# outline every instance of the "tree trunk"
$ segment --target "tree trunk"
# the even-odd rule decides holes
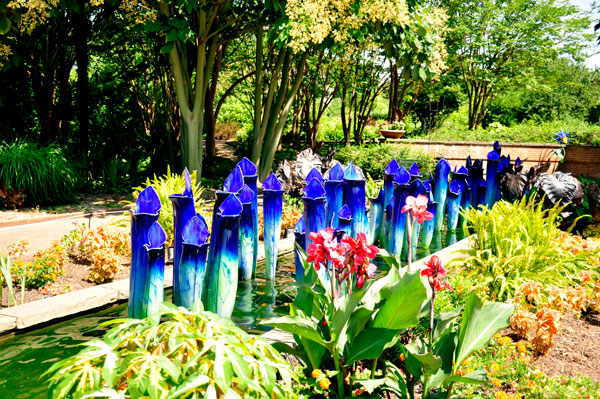
[[[88,48],[89,22],[85,7],[78,13],[74,13],[74,28],[75,54],[77,66],[77,96],[79,115],[79,154],[80,158],[85,164],[87,157],[89,146],[89,121],[90,117],[89,104],[89,69]]]

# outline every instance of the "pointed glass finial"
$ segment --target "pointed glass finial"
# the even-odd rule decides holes
[[[263,186],[263,190],[270,190],[277,191],[282,190],[282,185],[280,181],[278,179],[275,174],[272,173],[272,174],[267,177],[263,183],[262,188]]]
[[[310,172],[307,175],[305,179],[305,182],[309,183],[312,179],[316,179],[320,182],[323,182],[323,178],[321,173],[316,168],[312,168]]]
[[[347,205],[344,205],[338,212],[339,219],[346,221],[348,221],[348,222],[352,220],[352,213],[350,209]]]
[[[397,184],[408,184],[410,181],[410,175],[408,171],[403,167],[399,167],[399,169],[395,172],[394,177],[394,182]]]
[[[344,171],[340,163],[336,163],[330,170],[328,174],[328,180],[331,181],[342,181],[344,177]]]
[[[320,182],[316,179],[312,179],[307,185],[304,189],[304,196],[307,198],[315,199],[320,198],[324,198],[325,196],[325,190]]]
[[[344,174],[344,178],[347,180],[361,180],[361,179],[355,168],[354,163],[350,162],[345,170]]]
[[[244,204],[249,204],[251,203],[253,198],[254,198],[254,192],[251,188],[246,185],[245,184],[240,192],[239,197],[239,198],[243,205]]]
[[[244,184],[243,176],[242,171],[239,166],[236,166],[226,179],[223,187],[223,191],[230,193],[238,193],[242,188]]]
[[[241,170],[243,176],[255,176],[257,173],[257,168],[255,164],[247,158],[245,156],[237,165]]]
[[[182,233],[183,242],[186,244],[190,244],[200,246],[206,243],[209,237],[209,233],[207,224],[204,218],[200,214],[196,214],[198,215],[193,216],[184,227]]]
[[[400,167],[396,159],[393,159],[386,167],[384,172],[388,175],[394,175],[399,168]]]
[[[140,192],[136,201],[136,205],[135,214],[147,214],[154,215],[158,214],[161,208],[160,198],[152,186],[149,186]]]
[[[409,174],[413,177],[417,178],[422,177],[419,173],[419,168],[416,161],[415,161],[411,166],[409,170]]]
[[[450,183],[449,188],[449,192],[451,192],[453,194],[457,195],[461,193],[461,185],[458,181],[454,180]]]
[[[234,194],[230,194],[224,201],[219,208],[219,212],[222,217],[233,217],[238,216],[242,212],[243,208],[242,204],[238,198]]]

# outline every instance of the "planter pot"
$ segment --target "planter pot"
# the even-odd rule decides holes
[[[400,138],[405,134],[405,130],[394,130],[380,129],[380,132],[384,137],[389,138]]]

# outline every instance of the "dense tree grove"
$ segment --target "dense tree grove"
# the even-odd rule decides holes
[[[107,188],[138,182],[141,177],[187,166],[201,172],[218,162],[215,144],[217,137],[230,138],[237,134],[238,150],[258,164],[261,180],[273,170],[281,143],[318,148],[322,140],[351,144],[372,137],[375,124],[399,122],[410,132],[435,130],[462,105],[468,114],[465,128],[476,129],[495,122],[510,126],[530,119],[540,121],[574,119],[598,124],[600,115],[600,73],[583,65],[584,48],[595,40],[587,31],[595,17],[562,0],[137,0],[0,0],[0,142],[23,140],[45,144],[55,143],[67,150],[88,181],[101,181]]]

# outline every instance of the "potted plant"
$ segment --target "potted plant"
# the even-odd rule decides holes
[[[392,121],[391,123],[383,125],[380,129],[382,135],[387,138],[400,138],[404,135],[406,123],[402,121]]]

